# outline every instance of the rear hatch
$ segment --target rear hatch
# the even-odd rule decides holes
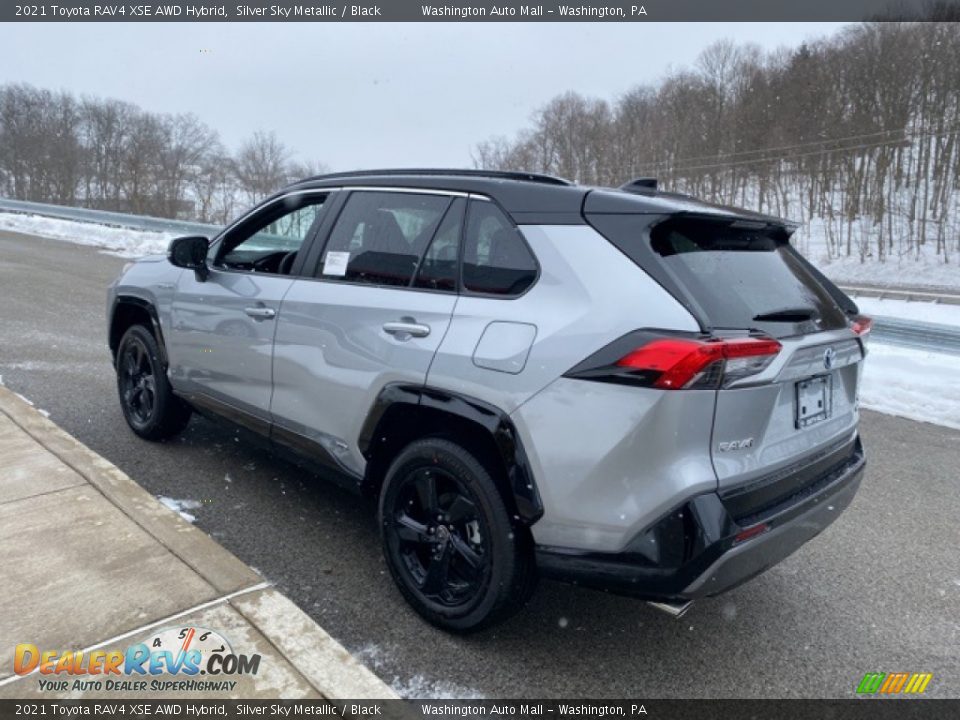
[[[857,309],[854,303],[810,265],[789,243],[790,227],[778,221],[720,214],[588,214],[589,222],[689,309],[704,330],[698,341],[718,358],[709,371],[689,381],[683,376],[684,387],[716,387],[717,395],[710,451],[721,494],[737,519],[755,518],[802,493],[850,460],[856,451],[857,395],[863,350],[862,340],[854,330]]]

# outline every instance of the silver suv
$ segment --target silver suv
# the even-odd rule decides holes
[[[633,595],[679,615],[692,600],[729,590],[780,561],[835,520],[858,489],[865,460],[858,433],[858,385],[869,322],[843,293],[790,247],[791,223],[659,191],[649,178],[614,189],[586,187],[548,176],[516,173],[406,170],[325,175],[295,184],[265,201],[214,237],[176,238],[165,257],[146,257],[126,269],[108,292],[109,337],[123,413],[135,434],[158,441],[184,430],[193,411],[218,417],[268,440],[377,501],[384,555],[400,592],[428,621],[452,631],[474,631],[507,616],[529,599],[538,575]]]

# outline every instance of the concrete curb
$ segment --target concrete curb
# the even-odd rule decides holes
[[[5,387],[0,386],[0,411],[35,441],[80,476],[158,543],[188,566],[222,596],[247,591],[226,601],[275,647],[280,654],[322,695],[330,700],[363,699],[397,699],[397,694],[354,657],[291,601],[273,588],[262,588],[263,580],[257,573],[207,535],[164,506],[117,467],[85,446]]]

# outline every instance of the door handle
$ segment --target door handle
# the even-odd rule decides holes
[[[407,339],[403,336],[416,337],[425,337],[429,335],[431,330],[430,326],[410,321],[385,322],[382,327],[383,331],[387,333],[398,337],[398,339]]]
[[[245,314],[256,319],[271,319],[275,317],[276,311],[271,308],[259,306],[249,307],[244,309]]]

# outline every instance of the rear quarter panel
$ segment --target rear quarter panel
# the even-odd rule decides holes
[[[690,314],[643,271],[625,257],[610,243],[589,226],[520,226],[542,269],[537,281],[522,297],[510,298],[460,295],[449,327],[430,368],[426,384],[483,400],[510,413],[591,353],[628,332],[644,326],[694,331],[700,329]],[[498,358],[493,344],[480,342],[491,324],[497,324],[489,330],[510,343]],[[504,324],[514,325],[516,332],[507,332]]]

